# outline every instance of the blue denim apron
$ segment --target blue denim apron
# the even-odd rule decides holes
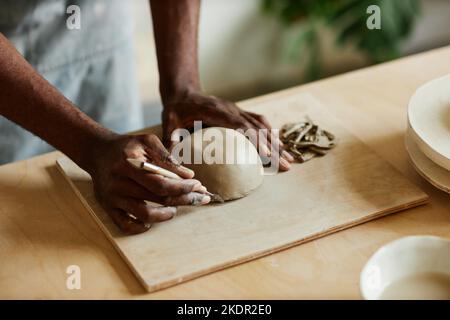
[[[130,1],[112,0],[2,0],[0,6],[0,30],[34,68],[84,112],[107,127],[118,132],[123,132],[143,127],[141,110],[134,67],[133,38],[133,25]],[[52,150],[47,143],[4,118],[0,116],[0,164],[26,158]],[[72,30],[67,27],[67,19],[72,15],[65,12],[70,5],[77,5],[80,9],[81,28]],[[70,132],[61,132],[61,135],[70,135]]]

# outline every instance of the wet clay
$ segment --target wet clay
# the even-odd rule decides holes
[[[197,179],[211,192],[220,196],[224,201],[238,199],[247,195],[262,184],[264,171],[257,149],[254,146],[244,135],[234,130],[218,127],[205,128],[207,129],[198,130],[182,141],[178,147],[183,147],[191,150],[188,163],[181,161],[183,165],[191,169],[195,172],[195,179]],[[195,154],[197,154],[197,158],[202,163],[194,163]]]

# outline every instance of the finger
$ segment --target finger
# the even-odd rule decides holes
[[[193,179],[175,179],[167,178],[161,175],[157,174],[150,173],[134,168],[129,168],[127,174],[133,180],[154,194],[162,196],[175,196],[187,193],[194,191],[200,191],[203,189],[200,181]]]
[[[164,221],[172,219],[176,212],[176,208],[172,207],[155,207],[148,204],[141,200],[130,198],[117,198],[113,200],[113,205],[118,208],[132,215],[142,222],[146,224],[150,224]]]
[[[273,131],[270,125],[265,117],[261,115],[249,112],[244,112],[244,117],[256,127],[260,129],[261,130],[267,130],[265,135],[267,142],[267,146],[271,149],[272,153],[274,151],[280,153],[280,147],[282,144],[281,140],[280,140],[276,137],[272,131]]]
[[[195,206],[208,204],[211,200],[211,197],[207,195],[200,193],[193,192],[191,193],[190,193],[174,197],[167,197],[162,199],[160,203],[161,203],[167,206],[193,205]]]
[[[173,149],[176,144],[182,141],[182,136],[181,138],[179,134],[177,134],[178,130],[184,129],[182,127],[173,125],[167,133],[167,138],[163,138],[163,144],[169,151]]]
[[[160,199],[161,197],[130,178],[124,178],[115,182],[111,189],[111,194],[126,197],[131,197],[137,199],[158,202],[154,200]],[[195,184],[191,191],[187,192],[193,192],[204,193],[207,191],[205,187],[200,184],[196,179]],[[175,191],[172,194],[172,196],[177,196],[182,194],[183,192],[179,193]]]
[[[136,199],[143,200],[152,201],[158,196],[149,190],[130,178],[125,178],[115,182],[113,186],[111,187],[110,192],[112,195],[129,198],[130,197]]]
[[[278,167],[280,171],[288,171],[291,167],[291,161],[287,160],[286,157],[285,151],[279,147],[276,143],[272,143],[272,148],[273,152],[270,159],[271,163],[278,163]]]
[[[193,171],[181,165],[171,156],[170,152],[166,149],[162,143],[156,136],[152,135],[144,135],[143,138],[146,152],[152,163],[168,170],[175,173],[181,177],[187,179],[191,179],[194,175]]]
[[[212,200],[209,196],[204,194],[206,192],[206,188],[202,186],[194,189],[200,189],[189,193],[166,197],[157,195],[151,192],[131,179],[124,179],[115,183],[115,184],[111,189],[112,194],[127,198],[130,197],[139,200],[144,200],[149,201],[163,205],[168,206],[193,205],[203,205],[208,203]]]
[[[291,166],[290,162],[285,159],[286,158],[280,157],[279,160],[279,167],[280,171],[286,171],[290,170]]]
[[[282,154],[281,154],[283,158],[287,160],[289,162],[294,162],[295,160],[293,156],[288,152],[286,150],[282,150]]]
[[[211,197],[208,195],[200,193],[193,192],[191,193],[178,196],[170,197],[155,196],[155,195],[151,196],[150,199],[146,199],[149,201],[160,204],[164,206],[177,206],[192,205],[196,206],[205,205],[211,202]]]
[[[275,139],[269,142],[264,134],[259,134],[258,139],[258,144],[261,156],[269,157],[271,162],[278,162],[280,171],[286,171],[291,168],[290,159],[294,159],[282,149],[278,143],[278,139]]]
[[[271,137],[272,148],[277,151],[279,155],[287,161],[291,163],[292,162],[295,160],[293,156],[284,149],[284,145],[278,137],[278,136],[273,133],[272,132]]]
[[[255,127],[259,129],[269,129],[264,124],[260,122],[249,113],[245,112],[242,112],[242,116]]]
[[[271,153],[270,130],[261,123],[250,114],[251,113],[242,112],[242,116],[246,119],[248,120],[248,121],[257,132],[257,144],[260,148],[260,154],[263,156],[269,157]]]
[[[270,149],[272,153],[277,152],[283,158],[288,162],[293,162],[294,158],[287,152],[283,148],[283,144],[279,138],[273,134],[271,127],[267,120],[264,116],[249,112],[248,111],[246,117],[251,119],[250,121],[256,126],[262,129],[267,129],[269,133],[267,136],[267,145]]]
[[[261,155],[264,156],[271,157],[272,153],[272,147],[270,143],[267,139],[266,135],[262,132],[260,131],[258,134],[258,145],[260,149]]]
[[[119,229],[123,232],[127,234],[137,234],[142,233],[151,228],[151,224],[146,224],[135,219],[131,217],[125,212],[119,209],[109,209],[108,212],[113,221]]]
[[[273,134],[269,135],[270,140],[269,141],[272,153],[276,153],[279,155],[288,162],[290,163],[294,161],[294,157],[285,150],[283,145],[281,141],[272,133]]]
[[[260,156],[263,157],[270,157],[271,155],[270,146],[264,134],[264,132],[260,131],[261,130],[256,127],[252,126],[252,127],[246,130],[245,134],[249,139],[257,148]]]
[[[278,170],[281,171],[288,171],[291,167],[291,163],[284,158],[279,154],[277,153],[273,153],[270,158],[270,162],[269,162],[271,165],[276,164],[278,164]]]
[[[264,127],[270,130],[272,129],[272,128],[269,122],[266,118],[265,116],[255,113],[251,112],[247,112],[247,113],[259,122],[264,125]]]

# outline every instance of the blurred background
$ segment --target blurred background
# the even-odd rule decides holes
[[[236,101],[289,87],[411,54],[450,44],[450,0],[219,0],[203,0],[201,10],[199,40],[199,59],[202,85],[207,93]],[[146,126],[160,123],[161,102],[159,97],[157,64],[149,5],[147,0],[134,0],[136,57],[141,97],[145,112]],[[381,7],[382,30],[367,30],[366,21],[369,16],[366,12],[367,7],[374,3]]]

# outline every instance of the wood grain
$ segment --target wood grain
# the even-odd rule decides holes
[[[296,164],[289,172],[265,176],[263,185],[245,198],[219,205],[180,208],[178,216],[169,222],[154,225],[148,233],[132,236],[123,236],[95,199],[89,176],[67,158],[58,159],[59,168],[66,175],[79,196],[94,218],[145,287],[150,292],[161,289],[231,266],[238,264],[324,236],[400,210],[423,204],[428,197],[413,185],[396,170],[338,124],[333,118],[326,114],[315,98],[306,94],[278,100],[276,109],[272,107],[273,102],[261,104],[254,111],[265,115],[276,128],[289,121],[300,121],[307,115],[339,137],[339,145],[325,157],[317,158],[303,164]]]

